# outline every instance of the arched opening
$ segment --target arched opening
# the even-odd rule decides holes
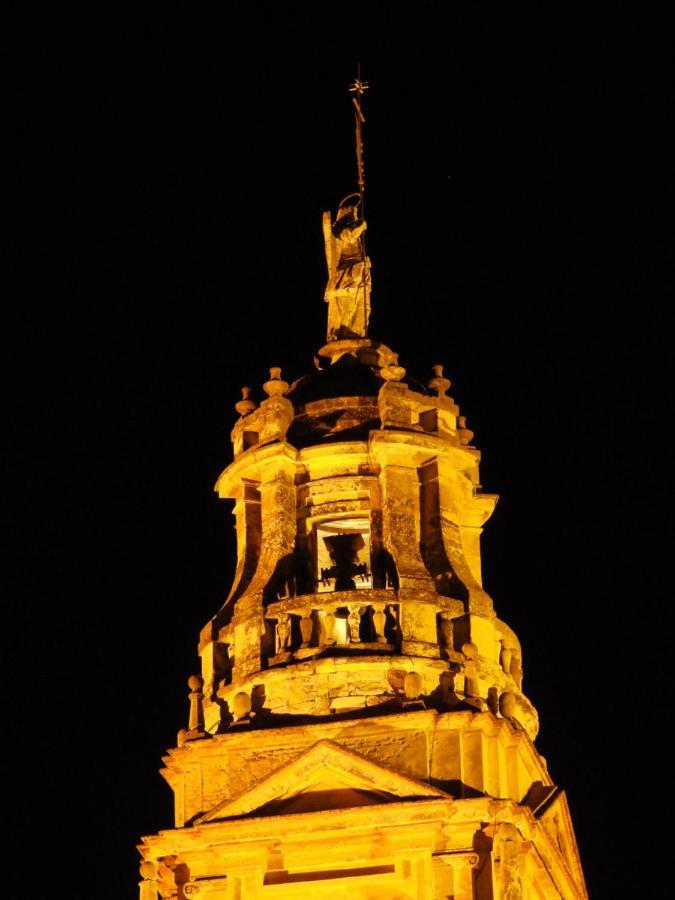
[[[370,525],[367,517],[351,517],[322,522],[316,525],[315,535],[316,569],[317,592],[322,593],[332,591],[347,591],[372,588],[373,584],[370,547]]]

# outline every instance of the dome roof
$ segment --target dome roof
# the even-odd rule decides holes
[[[344,355],[333,364],[298,379],[291,387],[286,397],[297,407],[317,400],[356,396],[375,397],[384,381],[377,373],[375,367],[359,362],[353,355]]]
[[[385,380],[380,374],[380,367],[357,359],[355,355],[346,353],[330,364],[296,380],[286,395],[296,408],[315,401],[345,397],[376,397]],[[400,380],[416,392],[426,395],[430,392],[423,384],[415,379],[405,376]]]

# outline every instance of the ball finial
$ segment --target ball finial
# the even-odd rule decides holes
[[[465,445],[470,443],[474,436],[474,432],[466,427],[466,416],[459,416],[457,421],[458,423],[458,427],[457,432],[460,443]]]
[[[382,367],[380,370],[381,377],[387,381],[399,381],[406,376],[406,369],[403,367],[395,364],[391,364]]]
[[[241,389],[242,397],[235,405],[235,410],[243,417],[249,414],[256,409],[256,403],[250,399],[251,388],[247,386],[243,386]]]
[[[499,712],[504,718],[511,719],[515,719],[518,708],[515,695],[511,692],[507,691],[501,694],[499,698]]]
[[[269,397],[277,396],[285,394],[289,388],[289,384],[285,381],[281,379],[281,367],[270,367],[270,380],[263,384],[263,389]]]
[[[422,678],[420,674],[416,672],[408,672],[405,676],[403,685],[404,693],[407,699],[413,700],[418,698],[422,692],[423,684]]]
[[[438,364],[431,367],[435,375],[428,381],[427,386],[430,390],[435,391],[438,397],[444,397],[451,385],[451,381],[443,375],[444,367],[443,365]]]
[[[197,675],[191,675],[188,680],[188,686],[191,691],[200,691],[204,683],[203,678]]]
[[[234,696],[232,703],[232,711],[235,721],[239,721],[250,713],[252,708],[251,699],[248,693],[241,691]]]

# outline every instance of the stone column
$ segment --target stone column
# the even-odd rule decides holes
[[[496,886],[500,896],[512,900],[520,900],[528,895],[524,893],[521,866],[521,856],[529,852],[530,843],[523,840],[516,826],[510,823],[502,823],[497,826],[494,842],[494,865]]]
[[[454,900],[488,900],[487,894],[474,895],[474,868],[479,861],[478,853],[468,852],[451,853],[445,858],[452,869],[453,892],[451,895]]]

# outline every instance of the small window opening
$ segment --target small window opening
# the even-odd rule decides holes
[[[317,527],[316,536],[317,568],[317,592],[358,590],[372,587],[372,575],[370,561],[370,541],[369,522],[366,518],[337,520],[323,523]]]
[[[438,413],[436,409],[431,409],[419,413],[419,424],[425,432],[434,432],[438,431]]]

